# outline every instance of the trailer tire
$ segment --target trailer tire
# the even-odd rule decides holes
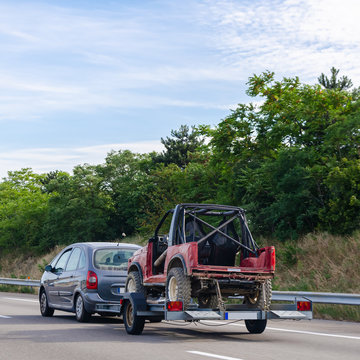
[[[135,309],[134,305],[131,299],[125,303],[124,312],[123,318],[125,327],[127,333],[133,335],[139,335],[143,332],[145,322],[145,318],[137,315]]]
[[[217,295],[211,294],[202,294],[198,296],[198,302],[199,308],[209,308],[214,309],[219,307]]]
[[[140,275],[138,271],[131,271],[128,275],[126,280],[125,291],[126,292],[133,292],[140,293],[146,297],[146,290],[143,284],[142,283]]]
[[[166,288],[166,296],[167,300],[174,301],[183,301],[183,309],[186,310],[191,300],[191,282],[189,277],[185,275],[183,269],[178,267],[173,267],[169,272],[167,277]]]
[[[245,324],[248,331],[252,334],[258,334],[262,333],[265,329],[267,324],[267,320],[266,319],[264,320],[245,320]]]
[[[244,298],[244,303],[261,308],[261,310],[265,310],[269,309],[271,303],[272,293],[272,286],[271,279],[267,279],[261,286],[259,290],[255,293],[250,295],[246,295]]]

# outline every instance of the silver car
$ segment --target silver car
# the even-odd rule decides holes
[[[55,309],[76,313],[76,319],[81,322],[89,321],[91,315],[95,313],[102,315],[119,315],[118,311],[121,294],[124,290],[127,273],[128,260],[140,246],[132,244],[96,242],[92,243],[76,243],[65,248],[45,267],[45,271],[41,279],[39,295],[40,309],[42,316],[52,316]]]

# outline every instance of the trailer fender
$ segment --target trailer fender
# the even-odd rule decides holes
[[[146,299],[143,294],[139,293],[127,293],[123,295],[125,296],[120,300],[121,307],[120,311],[120,315],[123,315],[123,313],[125,306],[126,302],[127,302],[131,301],[136,313],[139,311],[146,311],[147,307]]]

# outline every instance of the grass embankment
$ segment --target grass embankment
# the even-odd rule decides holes
[[[351,237],[342,237],[334,236],[324,233],[319,234],[309,234],[301,239],[297,242],[271,242],[276,248],[277,261],[276,276],[273,283],[273,290],[279,290],[307,291],[320,292],[349,293],[360,293],[360,232]],[[318,318],[357,321],[360,321],[360,306],[314,304],[314,316]]]
[[[308,235],[296,242],[292,241],[285,242],[272,241],[262,239],[258,242],[262,245],[269,244],[276,246],[277,263],[276,276],[273,283],[274,290],[310,291],[319,292],[360,293],[360,232],[351,237],[338,237],[324,233]],[[44,266],[60,251],[61,247],[57,247],[47,255],[37,257],[25,255],[16,256],[10,255],[0,257],[0,277],[7,277],[40,279]],[[317,318],[343,320],[360,321],[360,306],[350,306],[314,304],[314,316]],[[144,245],[144,240],[139,237],[126,238],[126,242]],[[17,291],[15,286],[0,286],[0,291]],[[28,288],[22,287],[22,291],[29,292]]]

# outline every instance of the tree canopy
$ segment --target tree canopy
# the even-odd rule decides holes
[[[295,239],[300,235],[320,230],[341,234],[349,234],[360,229],[360,89],[350,90],[352,83],[347,77],[337,78],[339,71],[332,67],[330,80],[322,74],[319,78],[319,84],[302,84],[298,77],[276,80],[274,73],[267,71],[249,78],[247,94],[257,99],[256,103],[241,104],[215,126],[204,125],[190,129],[185,125],[171,132],[171,136],[160,139],[166,148],[162,153],[136,154],[129,151],[110,152],[103,163],[95,166],[83,165],[75,167],[72,175],[59,171],[38,175],[27,169],[10,173],[0,184],[0,250],[17,248],[43,252],[57,244],[66,244],[78,241],[111,240],[120,238],[122,233],[130,235],[136,233],[150,234],[162,213],[179,202],[196,202],[219,203],[241,206],[247,210],[252,233],[283,239]]]

